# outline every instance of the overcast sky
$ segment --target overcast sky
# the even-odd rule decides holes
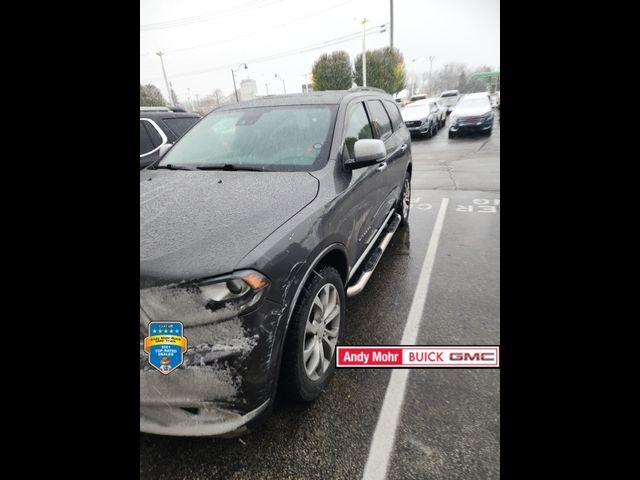
[[[283,82],[274,76],[277,72],[284,80],[287,93],[301,92],[305,74],[310,73],[314,60],[322,53],[345,49],[353,59],[362,49],[361,35],[351,40],[302,53],[298,51],[360,32],[362,28],[361,20],[366,17],[368,28],[390,22],[389,0],[239,0],[235,1],[205,0],[140,0],[140,83],[151,83],[159,87],[166,99],[167,94],[162,75],[160,60],[155,52],[162,51],[168,78],[180,99],[186,100],[189,90],[192,97],[210,95],[218,87],[227,95],[234,90],[230,68],[244,62],[249,67],[239,71],[235,79],[239,87],[241,78],[256,79],[259,95],[266,94],[266,83],[270,94],[283,94]],[[450,62],[466,63],[470,66],[488,65],[500,67],[500,0],[394,0],[394,45],[403,53],[408,71],[428,71],[429,63],[426,57],[434,56],[433,69],[437,69]],[[366,36],[367,50],[390,45],[389,27],[382,34],[375,30]],[[264,58],[288,53],[281,58],[269,59]]]

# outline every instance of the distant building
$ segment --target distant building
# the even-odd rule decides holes
[[[256,81],[252,79],[242,79],[240,87],[239,96],[241,101],[246,100],[254,99],[257,95],[257,88]]]

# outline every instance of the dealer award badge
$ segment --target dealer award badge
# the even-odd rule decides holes
[[[169,374],[183,363],[183,354],[187,349],[187,340],[183,335],[183,324],[180,322],[150,322],[148,327],[149,332],[148,336],[144,339],[144,350],[148,355],[148,363],[164,374]]]

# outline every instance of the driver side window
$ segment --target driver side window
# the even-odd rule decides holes
[[[360,102],[351,106],[347,114],[347,118],[345,130],[345,149],[346,147],[350,159],[355,159],[354,148],[355,142],[360,139],[373,139],[373,134],[367,113],[362,102]]]

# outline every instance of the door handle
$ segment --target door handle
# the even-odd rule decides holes
[[[377,167],[377,171],[382,172],[380,171],[384,171],[387,167],[387,162],[383,162]]]
[[[403,144],[400,148],[401,151],[404,152],[405,152],[408,146],[407,144]]]

